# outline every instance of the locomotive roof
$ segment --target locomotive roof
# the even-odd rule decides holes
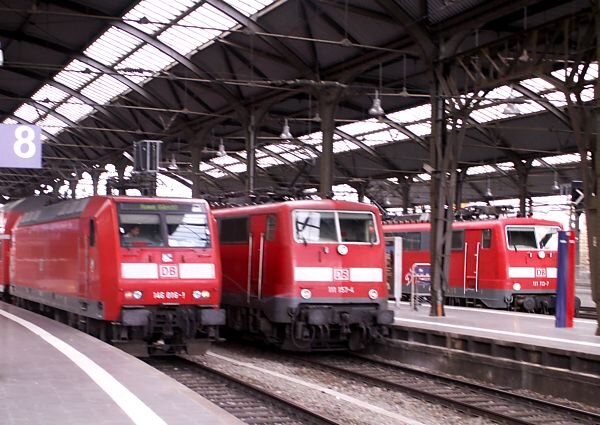
[[[299,209],[340,210],[379,211],[376,207],[370,204],[351,201],[335,200],[295,200],[275,203],[269,203],[257,205],[250,205],[234,207],[226,207],[213,210],[215,215],[258,214],[264,212],[268,212],[280,209],[288,209],[286,210]]]
[[[563,227],[560,223],[555,221],[535,218],[531,217],[505,217],[501,218],[498,218],[486,220],[453,221],[453,226],[459,228],[474,228],[511,225],[549,225]],[[428,221],[414,222],[392,222],[388,221],[383,223],[384,228],[395,228],[399,229],[408,228],[419,229],[428,228],[432,223]]]

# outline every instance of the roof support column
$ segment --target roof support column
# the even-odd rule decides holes
[[[191,177],[192,187],[191,186],[192,194],[192,198],[200,198],[202,193],[200,171],[199,167],[200,165],[201,151],[207,144],[207,138],[211,128],[207,126],[202,128],[195,134],[191,136],[189,144],[191,159],[191,169],[192,173]]]
[[[472,106],[471,99],[460,96],[453,79],[450,76],[450,68],[448,64],[434,63],[433,68],[431,100],[432,104],[432,140],[430,150],[431,200],[431,283],[431,307],[430,316],[445,316],[444,307],[445,292],[448,285],[452,236],[452,224],[455,212],[458,160],[466,134],[466,122]],[[454,98],[454,102],[445,103],[446,96]],[[450,108],[450,113],[446,115],[446,107]],[[447,125],[451,125],[451,131],[447,130]]]
[[[267,111],[266,107],[262,107],[257,110],[248,110],[240,111],[242,126],[244,130],[246,155],[246,193],[250,196],[254,194],[256,187],[256,171],[257,167],[256,162],[256,151],[257,131]]]
[[[71,192],[71,198],[74,199],[76,198],[76,190],[78,182],[79,176],[77,172],[74,172],[75,176],[74,176],[70,179],[69,180],[69,188]]]
[[[100,172],[98,169],[94,169],[90,172],[91,180],[92,178],[93,194],[94,196],[98,194],[98,186],[99,182]]]
[[[444,305],[445,290],[444,285],[446,278],[444,265],[445,240],[444,236],[447,232],[447,223],[445,219],[445,205],[443,193],[445,192],[445,178],[443,174],[443,155],[447,141],[444,102],[442,89],[437,77],[434,72],[431,96],[432,118],[430,157],[430,164],[433,169],[431,173],[430,198],[431,208],[431,240],[430,245],[431,257],[431,316],[445,316]]]
[[[398,177],[399,182],[401,182],[402,200],[402,210],[404,214],[407,214],[410,207],[411,207],[410,202],[410,191],[411,187],[410,185],[411,181],[411,177],[407,175],[402,175]]]
[[[321,119],[322,145],[322,149],[320,161],[320,188],[319,193],[322,198],[330,200],[333,196],[334,167],[333,144],[333,138],[335,127],[335,112],[340,95],[342,91],[339,87],[331,89],[321,89],[319,93],[319,111]]]
[[[528,217],[527,210],[527,201],[529,193],[527,188],[528,178],[528,171],[530,171],[526,168],[519,171],[518,175],[519,179],[519,217]]]
[[[584,205],[587,222],[587,231],[592,295],[593,299],[596,304],[598,326],[597,324],[596,335],[600,335],[600,308],[597,307],[600,302],[600,193],[600,133],[596,133],[595,138],[591,134],[585,138],[589,141],[592,158],[588,165],[588,161],[584,162],[583,175],[585,203]],[[600,124],[600,79],[596,79],[594,99],[593,102],[593,113],[594,128],[597,129]],[[595,17],[596,35],[600,34],[600,1],[595,1]],[[600,43],[596,40],[596,60],[600,59]],[[578,141],[580,153],[583,159],[583,150],[581,145]]]

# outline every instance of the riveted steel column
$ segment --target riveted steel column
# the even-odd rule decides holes
[[[100,174],[100,170],[96,169],[94,169],[90,172],[91,180],[92,178],[93,191],[93,195],[97,195],[98,193],[98,187]]]
[[[598,193],[600,189],[600,164],[600,133],[596,132],[595,143],[593,143],[593,136],[589,136],[592,152],[592,168],[596,173],[588,173],[584,178],[584,194],[586,198],[585,207],[587,226],[588,243],[592,297],[596,304],[597,318],[597,326],[596,335],[600,336],[600,308],[597,307],[600,302],[600,193]],[[597,79],[595,85],[595,94],[593,102],[594,107],[593,111],[596,129],[600,128],[600,79]],[[596,1],[594,5],[595,13],[595,17],[596,35],[600,34],[600,1]],[[596,60],[600,59],[600,44],[596,36]],[[583,173],[587,173],[586,169]]]
[[[324,89],[319,92],[319,111],[321,119],[322,145],[322,149],[320,161],[320,188],[319,192],[321,197],[328,199],[333,198],[334,167],[333,144],[333,137],[335,126],[335,110],[337,106],[337,102],[341,93],[341,89]]]
[[[245,126],[246,150],[247,155],[246,160],[247,177],[246,182],[246,193],[250,195],[254,194],[255,188],[255,182],[256,160],[255,154],[256,140],[256,123],[254,114],[251,114]]]
[[[200,198],[203,192],[201,185],[200,168],[199,170],[201,159],[201,150],[208,145],[208,137],[211,127],[204,127],[194,134],[189,134],[189,145],[191,157],[191,167],[192,173],[191,177],[192,187],[191,186],[192,194],[192,198]]]
[[[430,192],[431,214],[431,243],[430,247],[431,255],[431,316],[444,316],[444,289],[443,285],[444,277],[444,238],[446,223],[444,219],[445,215],[444,211],[445,205],[442,204],[444,197],[440,195],[444,193],[443,181],[445,177],[442,173],[443,169],[443,155],[447,138],[445,120],[444,100],[442,96],[442,89],[437,76],[433,73],[433,81],[431,95],[432,119],[432,129],[430,151],[431,179]]]

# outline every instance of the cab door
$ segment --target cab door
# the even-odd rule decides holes
[[[473,291],[477,292],[479,289],[479,276],[481,244],[481,235],[482,233],[481,229],[466,229],[464,232],[464,286],[466,291]]]
[[[257,299],[261,298],[262,287],[264,275],[264,261],[265,247],[266,231],[267,215],[253,215],[250,224],[250,251],[248,267],[249,267],[249,294],[249,298]]]

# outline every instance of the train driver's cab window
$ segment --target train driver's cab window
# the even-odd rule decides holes
[[[375,224],[373,214],[369,213],[360,213],[340,212],[338,213],[341,236],[341,242],[377,243],[377,235],[375,229]]]
[[[296,240],[300,242],[338,242],[335,213],[326,211],[294,211],[294,235]]]
[[[128,247],[150,247],[163,246],[164,244],[160,227],[160,217],[156,214],[119,214],[119,230],[121,242],[121,246]]]
[[[207,215],[203,213],[191,213],[187,214],[172,214],[166,215],[167,228],[168,234],[168,245],[171,247],[181,247],[204,248],[210,247],[210,231],[208,226]]]
[[[559,228],[550,226],[507,226],[507,242],[509,248],[517,251],[520,250],[529,250],[533,249],[548,250],[554,251],[558,249],[558,234]]]
[[[305,243],[314,242],[337,243],[368,243],[373,244],[378,243],[378,236],[376,232],[374,215],[372,213],[352,212],[322,211],[313,211],[297,210],[293,212],[294,237],[296,241]]]
[[[491,247],[491,243],[492,235],[491,229],[483,229],[482,234],[482,248],[489,248]]]

